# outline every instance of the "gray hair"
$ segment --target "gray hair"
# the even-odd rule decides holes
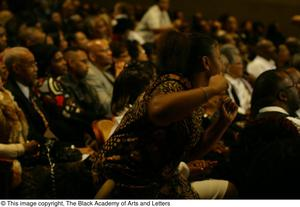
[[[225,56],[227,59],[229,63],[230,64],[234,64],[236,59],[235,60],[236,56],[240,56],[240,53],[237,47],[231,44],[226,44],[221,47],[221,54]]]
[[[12,68],[14,63],[19,63],[22,56],[27,53],[30,52],[27,48],[23,47],[15,47],[7,49],[4,52],[3,61],[7,69],[11,71]]]

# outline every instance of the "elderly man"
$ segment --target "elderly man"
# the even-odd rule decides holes
[[[232,100],[234,100],[237,105],[239,106],[238,109],[238,113],[242,115],[247,115],[250,111],[250,107],[252,88],[249,82],[243,78],[244,74],[244,72],[242,60],[238,49],[233,45],[229,44],[225,44],[221,49],[221,54],[225,56],[227,58],[228,62],[228,63],[225,69],[225,77],[228,81],[229,84],[228,93]]]
[[[51,132],[47,118],[41,106],[40,101],[33,92],[33,87],[36,81],[38,68],[37,68],[34,56],[29,50],[23,47],[14,47],[5,51],[4,58],[4,63],[10,74],[6,85],[4,86],[11,91],[15,99],[19,106],[23,111],[25,115],[29,125],[29,132],[28,139],[35,139],[40,140],[43,136],[50,137],[56,136]]]
[[[88,47],[88,56],[90,61],[89,66],[89,70],[86,79],[87,83],[93,87],[96,91],[98,99],[101,105],[105,110],[106,116],[111,117],[111,102],[112,94],[113,90],[114,78],[107,70],[111,66],[113,62],[111,49],[110,49],[108,41],[104,39],[96,39],[89,42]]]

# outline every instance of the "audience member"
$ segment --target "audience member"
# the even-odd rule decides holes
[[[99,102],[104,109],[107,117],[111,117],[111,111],[110,107],[114,81],[115,78],[107,71],[113,65],[112,53],[108,41],[104,39],[96,39],[89,42],[88,47],[88,56],[90,61],[88,73],[86,77],[87,83],[93,87],[96,91]]]
[[[264,171],[263,168],[258,169],[254,167],[256,164],[257,160],[262,159],[263,155],[270,145],[277,142],[280,142],[285,139],[299,139],[299,128],[300,120],[296,116],[296,112],[300,106],[299,88],[300,72],[293,68],[287,68],[289,69],[273,70],[269,70],[261,74],[256,81],[255,84],[252,96],[251,111],[253,119],[249,121],[245,128],[241,133],[240,140],[240,144],[236,150],[237,154],[232,155],[233,160],[238,163],[235,168],[235,172],[237,177],[237,184],[242,197],[253,198],[260,198],[272,193],[270,192],[262,192],[266,189],[263,182],[257,182],[251,179],[252,175],[258,172],[255,170]],[[273,196],[278,196],[274,194]]]
[[[221,48],[221,52],[228,60],[228,64],[225,70],[225,78],[228,80],[229,84],[228,93],[231,99],[239,106],[238,109],[238,113],[242,115],[246,115],[250,113],[250,107],[252,88],[250,84],[242,77],[244,76],[243,71],[243,65],[241,57],[238,50],[235,46],[231,45],[225,45]]]
[[[163,31],[164,31],[173,27],[172,23],[168,14],[169,5],[170,1],[168,0],[157,0],[155,5],[149,8],[149,9],[144,15],[141,20],[138,24],[136,29],[141,35],[147,43],[153,43],[155,39],[156,35]]]
[[[275,60],[277,59],[276,54],[276,49],[274,45],[271,41],[267,40],[264,39],[264,40],[259,41],[256,46],[256,50],[257,54],[254,60],[248,63],[247,68],[247,72],[255,78],[256,78],[262,73],[267,70],[273,69],[276,67],[275,64]]]
[[[218,74],[223,64],[218,60],[220,55],[217,43],[209,38],[196,35],[190,37],[191,43],[189,45],[189,38],[183,34],[173,31],[169,31],[162,35],[159,42],[158,56],[161,69],[158,73],[162,75],[154,81],[138,99],[125,115],[115,132],[105,144],[104,149],[103,165],[105,177],[115,180],[116,185],[110,197],[115,198],[197,198],[198,194],[192,189],[188,180],[176,174],[177,167],[184,155],[191,154],[187,159],[197,159],[210,150],[214,142],[219,139],[236,115],[236,106],[228,99],[223,100],[219,119],[204,133],[204,137],[200,140],[202,132],[200,117],[201,117],[201,106],[209,98],[222,92],[226,89],[226,79]],[[187,59],[189,51],[191,45],[191,56],[188,62],[195,67],[187,67]],[[194,63],[200,61],[200,67],[196,68]],[[194,133],[187,136],[188,131]]]

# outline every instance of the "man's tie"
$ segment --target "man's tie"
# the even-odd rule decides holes
[[[49,124],[46,118],[46,117],[42,111],[37,104],[35,100],[37,98],[31,94],[33,93],[31,91],[30,96],[30,100],[33,106],[36,111],[40,116],[41,117],[43,122],[46,129],[49,127]]]

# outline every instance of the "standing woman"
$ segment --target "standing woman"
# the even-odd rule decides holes
[[[124,116],[120,124],[114,133],[106,143],[103,149],[103,170],[105,178],[114,180],[115,186],[111,194],[111,198],[198,198],[198,194],[193,191],[188,180],[178,174],[177,167],[180,161],[201,158],[223,134],[235,117],[237,108],[229,99],[225,99],[221,105],[220,117],[205,133],[201,126],[202,109],[201,105],[210,98],[223,92],[227,89],[227,83],[224,77],[219,74],[222,68],[218,43],[208,37],[199,35],[186,36],[185,34],[174,31],[168,31],[161,35],[158,44],[158,61],[160,69],[160,74],[138,99]]]

